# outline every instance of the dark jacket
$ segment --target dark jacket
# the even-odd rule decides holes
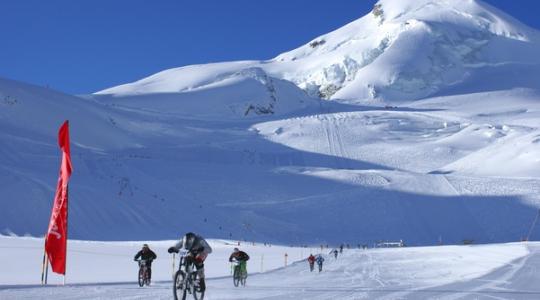
[[[233,252],[230,257],[229,260],[230,263],[231,261],[232,263],[233,259],[238,261],[240,262],[244,261],[248,261],[250,257],[249,256],[248,254],[242,251],[237,251],[239,252]]]
[[[148,249],[147,251],[141,250],[135,255],[134,259],[137,260],[140,256],[141,260],[147,260],[145,261],[153,260],[157,258],[157,256],[152,250]]]
[[[170,248],[174,249],[177,254],[179,250],[183,248],[191,253],[191,254],[196,255],[202,253],[208,254],[212,253],[212,249],[205,239],[198,235],[195,235],[195,239],[190,249],[186,249],[182,243],[182,239],[174,246]]]

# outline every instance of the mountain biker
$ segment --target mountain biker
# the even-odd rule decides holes
[[[333,249],[330,253],[330,254],[334,254],[335,259],[337,259],[338,255],[338,253],[339,253],[337,249]]]
[[[323,263],[325,259],[319,254],[320,255],[317,255],[316,259],[315,259],[317,263],[319,271],[320,273],[322,270]]]
[[[168,249],[168,253],[178,253],[181,248],[189,252],[185,259],[189,262],[193,262],[197,270],[197,275],[200,281],[200,285],[201,291],[205,291],[206,287],[205,283],[204,264],[205,259],[207,258],[208,254],[212,253],[212,249],[204,238],[191,232],[187,232],[180,241],[173,246]]]
[[[231,262],[234,260],[238,261],[240,266],[241,273],[245,276],[247,275],[247,262],[250,258],[248,254],[243,251],[240,251],[239,248],[234,248],[234,250],[232,254],[231,254],[229,258],[229,262]]]
[[[148,279],[150,282],[151,278],[151,267],[152,261],[156,259],[157,255],[149,248],[148,244],[143,244],[143,246],[141,250],[135,255],[134,260],[134,261],[138,261],[139,258],[141,258],[141,261],[146,261],[147,268],[148,272]]]
[[[314,269],[314,267],[315,259],[316,259],[314,255],[313,257],[313,253],[312,255],[311,253],[307,260],[309,264],[311,273]]]

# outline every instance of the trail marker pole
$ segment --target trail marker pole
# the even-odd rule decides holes
[[[530,228],[527,236],[526,241],[529,241],[530,239],[530,237],[535,226],[538,220],[540,214],[540,210],[539,210],[535,217],[535,218]]]
[[[172,277],[174,281],[175,271],[175,253],[173,253],[172,264]]]

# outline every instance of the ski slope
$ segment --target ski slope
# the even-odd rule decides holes
[[[468,246],[450,246],[374,249],[347,249],[336,259],[325,254],[330,249],[323,249],[326,260],[322,272],[310,272],[304,256],[319,252],[320,248],[293,248],[276,246],[248,245],[241,247],[251,255],[248,267],[250,274],[245,288],[237,288],[233,286],[227,259],[233,246],[214,239],[211,243],[215,251],[207,260],[208,292],[205,299],[326,299],[338,297],[345,299],[463,299],[496,297],[502,299],[535,299],[540,293],[536,283],[538,274],[530,272],[539,266],[540,246],[536,243],[520,243]],[[132,260],[132,256],[142,242],[88,242],[72,241],[69,248],[67,286],[58,286],[58,277],[49,278],[52,285],[44,287],[38,285],[42,240],[38,239],[2,237],[1,253],[3,257],[11,257],[6,266],[10,274],[3,272],[0,281],[0,299],[29,299],[53,297],[60,299],[145,299],[171,299],[171,284],[172,262],[165,249],[172,241],[149,242],[158,256],[153,268],[154,285],[140,289],[134,279],[138,267]],[[265,260],[265,272],[256,274],[259,265],[258,258],[264,254]],[[293,263],[283,268],[283,251],[288,252]],[[31,273],[13,272],[21,268],[35,271],[33,276],[27,276]]]
[[[528,237],[530,227],[540,208],[540,80],[538,32],[481,1],[381,0],[370,14],[268,61],[244,61],[177,67],[140,80],[79,97],[7,79],[0,79],[0,189],[5,210],[0,213],[0,232],[7,235],[42,236],[48,223],[58,168],[57,127],[66,119],[70,119],[74,173],[70,182],[70,238],[85,240],[171,240],[190,230],[215,239],[251,240],[292,245],[311,244],[371,244],[386,240],[403,240],[409,245],[460,244],[466,239],[479,243],[516,242]],[[531,239],[540,239],[540,232],[533,229]]]
[[[2,191],[7,199],[17,198],[0,220],[3,233],[41,235],[48,220],[58,162],[55,135],[57,129],[54,119],[72,119],[73,161],[75,172],[71,181],[70,232],[71,238],[104,240],[171,239],[181,232],[194,231],[210,237],[257,240],[265,242],[371,244],[381,240],[404,240],[410,245],[433,245],[442,238],[445,243],[459,243],[468,238],[480,243],[518,241],[526,236],[540,202],[538,190],[539,163],[538,123],[540,103],[537,90],[523,89],[432,98],[390,108],[375,106],[350,106],[332,102],[321,102],[318,107],[305,108],[292,116],[272,116],[242,119],[211,120],[195,115],[190,118],[175,114],[110,104],[104,105],[35,88],[34,94],[18,96],[19,102],[0,120],[9,130],[2,133],[5,146],[0,149]],[[20,119],[35,102],[61,96],[75,103],[59,117],[51,115],[40,131],[27,129],[29,125]],[[82,123],[76,121],[80,114],[87,114],[89,121]],[[27,86],[6,81],[6,86]],[[93,143],[92,134],[98,134],[101,138]],[[533,239],[540,238],[539,231],[533,231]]]

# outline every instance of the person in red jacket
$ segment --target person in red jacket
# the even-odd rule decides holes
[[[310,255],[307,260],[309,264],[310,268],[311,273],[314,270],[315,256],[312,255],[314,254],[310,254]]]

